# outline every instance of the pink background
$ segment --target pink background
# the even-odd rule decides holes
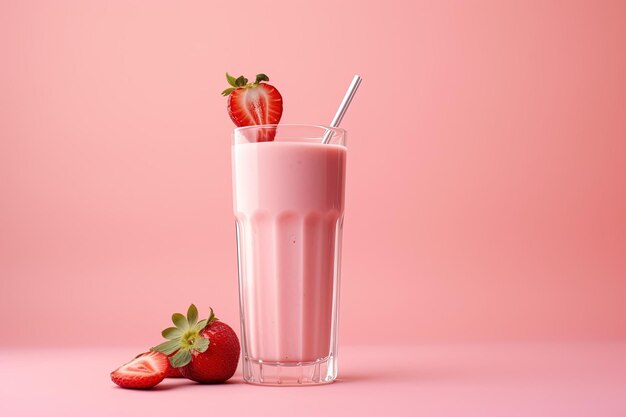
[[[624,339],[626,331],[626,2],[491,1],[459,2],[376,1],[254,2],[84,1],[5,1],[0,3],[0,315],[4,317],[2,345],[153,345],[172,311],[184,310],[191,301],[206,310],[211,304],[222,319],[238,327],[234,228],[230,186],[230,123],[220,91],[226,87],[223,72],[251,77],[265,71],[285,97],[284,122],[328,123],[351,76],[358,71],[365,80],[342,126],[349,130],[349,170],[343,273],[341,340],[345,344],[396,342],[557,339]]]

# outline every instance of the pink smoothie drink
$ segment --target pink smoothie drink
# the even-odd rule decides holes
[[[233,146],[234,209],[237,224],[240,290],[244,359],[257,363],[279,363],[287,366],[324,361],[336,353],[336,330],[341,234],[344,211],[344,194],[346,147],[339,144],[321,144],[318,138],[304,139],[253,143],[240,143]]]

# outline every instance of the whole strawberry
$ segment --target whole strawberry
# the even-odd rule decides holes
[[[248,79],[242,76],[236,78],[226,73],[227,82],[232,86],[223,91],[221,95],[228,96],[228,112],[230,117],[236,126],[240,127],[254,125],[267,125],[278,124],[281,118],[283,111],[283,102],[282,97],[278,90],[273,86],[267,83],[269,77],[264,74],[258,74],[254,83],[248,83]],[[256,141],[260,142],[273,140],[275,135],[275,128],[269,128],[260,130]]]
[[[150,349],[169,356],[169,360],[172,367],[179,369],[183,377],[202,383],[217,383],[226,381],[233,375],[237,367],[240,353],[240,345],[237,336],[230,327],[216,318],[212,309],[209,318],[198,321],[198,312],[196,306],[192,304],[189,308],[186,317],[179,313],[172,314],[172,320],[176,327],[169,327],[161,333],[168,341]]]

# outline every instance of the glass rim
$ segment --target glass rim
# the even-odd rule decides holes
[[[310,127],[323,129],[327,131],[331,131],[335,134],[343,136],[347,135],[346,134],[346,130],[342,128],[336,127],[332,127],[324,125],[318,124],[294,123],[279,123],[277,124],[268,124],[254,125],[239,127],[234,128],[233,131],[235,134],[246,130],[251,130],[257,128],[268,128],[291,127]]]

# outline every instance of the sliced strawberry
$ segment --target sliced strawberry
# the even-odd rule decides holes
[[[123,365],[111,373],[111,378],[114,383],[123,388],[140,389],[152,388],[163,380],[170,365],[167,356],[159,352],[151,351],[139,355],[129,362]]]
[[[275,87],[264,82],[253,87],[239,88],[233,91],[230,95],[228,105],[228,111],[231,118],[238,127],[244,126],[267,124],[278,124],[282,115],[282,97]]]
[[[258,74],[254,83],[248,83],[248,80],[242,76],[235,78],[226,73],[227,80],[232,87],[223,91],[222,94],[229,97],[228,102],[228,112],[230,117],[237,127],[255,125],[274,124],[278,124],[281,118],[283,110],[282,96],[274,86],[266,83],[270,79],[264,74]],[[256,141],[269,141],[273,140],[275,133],[275,129],[268,128],[260,130]]]

